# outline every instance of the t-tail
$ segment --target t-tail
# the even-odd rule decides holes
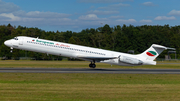
[[[175,48],[171,48],[159,45],[155,44],[154,43],[151,47],[142,53],[138,55],[142,60],[143,58],[143,64],[146,65],[156,65],[156,61],[154,61],[164,50],[169,49],[175,50]]]

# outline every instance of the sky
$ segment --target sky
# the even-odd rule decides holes
[[[169,24],[169,26],[176,26],[180,25],[180,0],[0,0],[0,25],[8,25],[9,23],[13,26],[17,26],[36,27],[43,30],[48,31],[68,31],[79,32],[84,29],[91,28],[96,28],[101,27],[107,24],[111,27],[117,26],[118,25],[122,26],[124,24],[128,26],[131,24],[135,26],[148,25],[162,25]]]

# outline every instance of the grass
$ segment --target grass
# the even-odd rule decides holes
[[[52,101],[57,100],[57,101],[61,100],[66,101],[90,101],[94,100],[99,101],[120,101],[118,100],[127,101],[153,101],[151,100],[157,101],[161,101],[180,100],[180,82],[179,75],[173,74],[85,74],[81,73],[75,74],[69,74],[47,73],[0,73],[0,101],[12,101],[16,100],[17,101],[21,100],[26,101]]]
[[[0,73],[0,101],[60,101],[58,100],[67,101],[180,101],[180,74],[102,74],[70,73]],[[81,61],[76,62],[74,61],[15,61],[12,60],[8,61],[0,61],[0,67],[2,68],[8,67],[12,68],[16,67],[23,68],[30,68],[28,67],[35,68],[89,68],[88,66],[89,62]],[[180,64],[159,64],[155,66],[143,66],[131,67],[117,66],[113,65],[112,67],[108,64],[97,63],[97,68],[171,68],[178,69]],[[169,61],[165,63],[180,63],[179,61]],[[163,61],[158,63],[164,63]]]
[[[20,68],[89,68],[89,63],[91,62],[85,61],[37,61],[23,60],[19,61],[11,60],[8,60],[4,61],[0,61],[0,68],[8,67],[11,68],[15,68],[13,67]],[[96,68],[151,68],[156,69],[154,68],[159,69],[164,68],[168,69],[166,68],[173,69],[179,69],[180,61],[163,61],[161,62],[161,61],[157,63],[161,63],[160,64],[158,64],[154,66],[154,65],[138,66],[123,66],[113,65],[111,66],[110,64],[100,63],[96,63]],[[161,64],[163,63],[178,63],[176,64]]]

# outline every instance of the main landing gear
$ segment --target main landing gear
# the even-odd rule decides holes
[[[92,64],[92,61],[89,65],[90,68],[95,68],[96,67],[95,62],[94,60]]]

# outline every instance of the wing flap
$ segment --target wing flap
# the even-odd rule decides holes
[[[89,60],[101,61],[106,60],[119,58],[117,57],[98,57],[86,56],[78,56],[78,58]]]

